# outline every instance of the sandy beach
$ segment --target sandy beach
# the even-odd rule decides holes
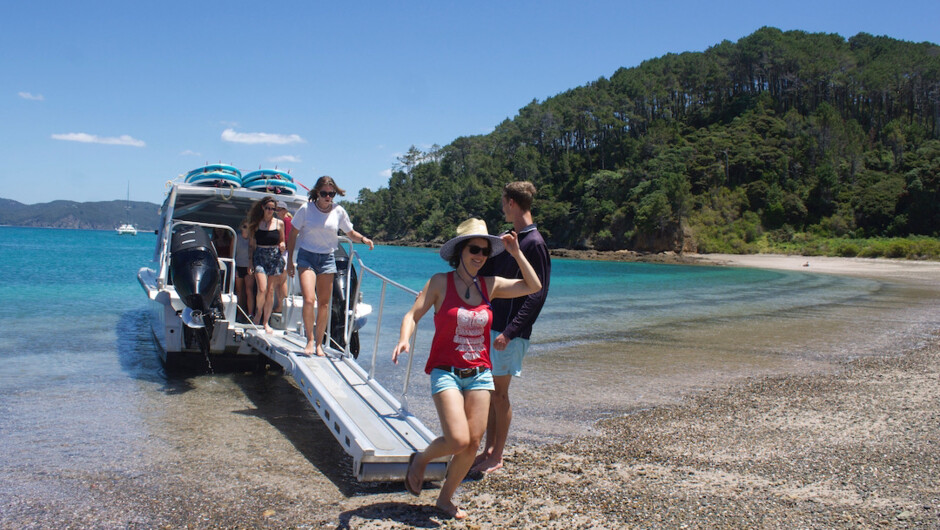
[[[685,388],[666,404],[649,404],[611,394],[616,384],[584,383],[594,401],[612,404],[599,422],[581,412],[587,428],[550,436],[547,443],[510,438],[504,468],[481,479],[465,481],[454,499],[470,514],[465,521],[444,520],[433,507],[440,486],[429,482],[418,499],[409,495],[400,484],[357,484],[349,475],[351,461],[321,422],[310,422],[314,410],[281,374],[186,378],[133,403],[109,400],[102,407],[131,407],[117,417],[141,419],[142,425],[112,425],[117,434],[129,429],[149,438],[120,446],[78,436],[21,451],[9,461],[0,490],[0,528],[754,528],[939,528],[940,516],[940,316],[922,313],[913,343],[890,335],[833,358],[813,358],[797,371],[788,355],[773,356],[774,369],[726,380],[718,377]],[[900,286],[898,304],[907,305],[913,293],[931,303],[940,297],[940,262],[779,256],[684,255],[651,257],[642,261],[751,267],[864,277]],[[745,321],[676,331],[683,344],[725,344],[727,330],[743,331],[751,341],[810,341],[794,328],[822,312],[794,319],[772,319],[770,324]],[[626,345],[612,341],[594,347],[647,349],[672,355],[684,374],[704,371],[676,350],[676,342]],[[581,407],[577,401],[559,396],[532,408],[517,402],[519,432],[530,415],[551,417],[552,408]],[[545,370],[565,364],[535,358],[527,361],[528,376],[515,385],[517,391],[550,378]],[[25,432],[3,432],[18,450],[30,440]],[[39,411],[25,429],[37,430],[50,412]],[[68,396],[50,395],[41,402],[59,408]],[[893,307],[898,324],[885,329],[913,326]],[[774,327],[782,320],[780,333],[755,332],[755,327]],[[47,463],[61,452],[70,456],[61,466]],[[843,334],[846,321],[829,325]],[[606,378],[594,371],[584,378]]]
[[[690,397],[677,405],[660,407],[599,422],[597,436],[584,436],[549,445],[512,445],[504,469],[477,481],[467,481],[457,497],[470,516],[465,522],[442,521],[432,507],[438,489],[429,486],[418,500],[384,493],[343,501],[339,524],[352,528],[446,527],[451,528],[867,528],[940,528],[940,368],[940,334],[935,334],[924,346],[898,357],[868,358],[845,362],[833,373],[759,378]],[[933,289],[940,284],[940,262],[763,255],[685,255],[684,262],[843,274],[920,284]]]

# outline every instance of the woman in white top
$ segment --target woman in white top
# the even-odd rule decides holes
[[[329,313],[329,304],[336,267],[334,253],[338,246],[338,230],[342,230],[350,239],[368,245],[371,251],[375,245],[370,239],[355,231],[347,213],[343,207],[333,202],[335,195],[345,196],[345,191],[337,186],[330,176],[321,176],[309,194],[307,203],[301,206],[292,218],[292,229],[287,240],[287,272],[292,278],[295,270],[294,259],[294,250],[299,240],[296,260],[304,301],[302,313],[307,343],[305,349],[306,354],[325,355],[322,345]]]

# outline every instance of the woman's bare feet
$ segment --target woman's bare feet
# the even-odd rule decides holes
[[[309,356],[314,354],[316,350],[315,342],[311,340],[308,340],[304,349],[304,353]]]
[[[273,334],[275,329],[271,328],[269,324],[265,323],[264,328],[265,332],[268,334]]]
[[[466,519],[468,515],[466,511],[449,502],[443,502],[439,500],[435,506],[448,518],[452,518],[458,520]]]
[[[316,355],[322,357],[326,356],[325,355],[325,352],[322,347],[323,346],[318,344],[316,347]]]
[[[497,470],[503,467],[502,459],[494,461],[490,456],[482,459],[478,457],[474,464],[469,472],[474,473],[488,474]]]

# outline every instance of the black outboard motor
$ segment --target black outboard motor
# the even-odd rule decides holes
[[[332,340],[340,349],[345,347],[345,339],[346,323],[345,314],[347,303],[347,294],[345,290],[347,282],[347,271],[351,271],[352,279],[349,296],[356,293],[359,281],[355,268],[349,268],[349,258],[341,246],[334,254],[337,268],[337,272],[334,276],[331,315],[331,330]],[[358,332],[351,318],[350,324],[354,326],[350,338],[350,351],[354,358],[358,358],[360,348]],[[350,304],[350,309],[354,310],[356,301]]]
[[[185,325],[194,330],[197,343],[202,353],[208,355],[215,320],[221,313],[221,274],[217,255],[207,232],[200,227],[192,225],[177,225],[171,238],[171,253],[170,266],[171,280],[182,301],[186,306],[182,314],[182,319]]]

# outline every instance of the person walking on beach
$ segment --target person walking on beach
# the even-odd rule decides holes
[[[374,247],[374,242],[355,230],[345,209],[332,201],[336,195],[345,196],[345,191],[337,186],[330,176],[321,176],[309,194],[308,202],[301,206],[292,218],[292,228],[287,244],[287,272],[292,278],[295,272],[294,251],[299,239],[296,262],[300,273],[300,281],[303,298],[302,316],[307,343],[304,351],[308,355],[324,356],[323,341],[330,310],[329,305],[333,287],[333,279],[337,271],[334,253],[338,246],[338,230],[342,230],[351,239],[367,245],[371,251]]]
[[[414,496],[420,495],[426,466],[435,459],[453,455],[435,506],[450,518],[463,519],[468,514],[453,503],[452,497],[471,466],[486,426],[493,381],[490,357],[490,328],[492,320],[491,300],[498,298],[513,298],[537,292],[542,286],[532,266],[521,252],[515,233],[499,237],[489,235],[485,223],[478,219],[470,219],[457,226],[457,235],[442,246],[439,253],[454,268],[454,272],[433,274],[401,322],[399,342],[392,352],[392,360],[397,364],[400,354],[409,352],[409,340],[420,319],[433,308],[435,329],[425,370],[431,377],[431,391],[443,434],[431,442],[426,449],[411,456],[405,478],[405,487]],[[522,279],[479,276],[480,269],[490,256],[497,255],[505,249],[518,263]]]
[[[248,273],[254,275],[257,286],[256,313],[251,320],[256,324],[261,324],[267,333],[273,333],[269,320],[272,312],[274,295],[279,284],[283,280],[284,264],[281,253],[285,248],[284,223],[275,217],[276,201],[272,196],[267,196],[254,203],[248,215],[248,229],[252,250]]]
[[[512,223],[514,232],[518,235],[519,245],[523,254],[534,269],[541,283],[541,290],[517,298],[496,300],[492,303],[494,318],[491,330],[493,349],[491,356],[495,389],[491,401],[484,450],[475,460],[470,472],[486,474],[501,468],[503,464],[502,459],[512,417],[509,389],[513,377],[521,376],[523,358],[528,350],[532,328],[547,298],[549,287],[551,264],[548,248],[531,215],[531,207],[537,190],[531,182],[517,181],[504,186],[501,202],[506,221]],[[480,274],[514,278],[522,277],[517,261],[502,255],[488,261],[482,269]]]

